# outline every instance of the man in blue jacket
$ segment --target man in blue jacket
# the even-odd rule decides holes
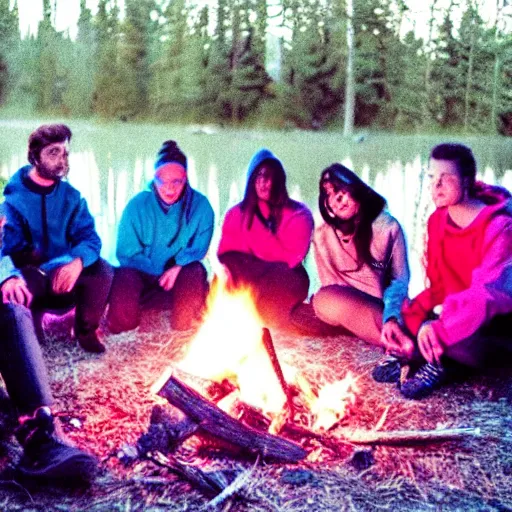
[[[207,272],[201,261],[206,255],[213,233],[213,210],[207,198],[190,187],[187,178],[187,159],[174,141],[165,141],[159,151],[155,165],[155,176],[148,190],[140,192],[131,199],[125,209],[120,220],[116,254],[121,266],[116,271],[111,293],[108,315],[108,323],[111,333],[117,333],[133,329],[139,325],[142,306],[169,310],[171,327],[178,330],[188,330],[204,309],[208,289]]]
[[[19,425],[15,434],[24,451],[17,469],[23,476],[41,481],[77,485],[88,482],[95,476],[97,465],[96,458],[69,444],[60,434],[51,409],[53,400],[41,351],[35,332],[31,314],[28,308],[32,299],[32,294],[22,276],[13,266],[9,257],[2,257],[0,261],[0,339],[0,373],[5,383],[6,388],[18,414]]]
[[[30,163],[17,171],[6,185],[4,192],[7,221],[2,252],[6,256],[10,256],[16,267],[20,269],[33,297],[32,309],[35,314],[46,309],[58,309],[76,306],[75,323],[75,334],[80,345],[87,351],[99,353],[106,349],[96,333],[105,309],[114,271],[107,262],[100,258],[101,241],[95,230],[94,221],[83,198],[78,191],[64,180],[69,170],[68,160],[71,131],[67,126],[59,124],[41,126],[30,135],[28,146],[28,159]]]

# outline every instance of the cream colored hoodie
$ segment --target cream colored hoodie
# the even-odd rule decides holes
[[[383,322],[393,317],[401,321],[400,310],[403,302],[407,295],[410,276],[405,238],[402,228],[396,219],[386,212],[382,212],[374,221],[372,227],[373,233],[370,251],[374,260],[371,265],[364,264],[357,271],[356,250],[353,241],[350,237],[343,237],[342,233],[324,222],[315,229],[313,241],[315,260],[322,287],[335,284],[353,287],[374,297],[382,299],[384,303]]]

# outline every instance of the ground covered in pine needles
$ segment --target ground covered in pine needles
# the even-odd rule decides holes
[[[12,469],[21,452],[12,435],[14,423],[7,398],[0,403],[0,427],[5,434],[0,443],[0,510],[20,511],[53,510],[133,511],[181,511],[212,510],[288,512],[405,510],[409,512],[429,510],[498,511],[512,510],[512,371],[492,371],[445,387],[426,400],[408,401],[401,397],[395,385],[375,383],[369,374],[381,355],[377,350],[349,337],[319,339],[285,336],[274,332],[274,342],[281,361],[297,367],[313,382],[344,378],[349,369],[358,379],[358,399],[342,427],[388,430],[416,430],[457,427],[481,427],[481,436],[455,441],[418,445],[361,447],[340,442],[340,450],[336,453],[311,440],[303,445],[313,454],[298,465],[272,464],[252,458],[232,457],[224,450],[204,449],[192,438],[175,454],[182,462],[196,466],[207,472],[222,473],[229,482],[242,472],[249,471],[244,486],[237,494],[216,507],[207,508],[211,500],[182,479],[150,461],[133,457],[133,449],[140,435],[147,431],[152,407],[162,400],[153,396],[149,388],[168,365],[182,357],[192,334],[168,332],[163,316],[155,315],[146,319],[139,329],[133,332],[106,338],[107,352],[100,356],[86,354],[67,335],[73,319],[67,318],[47,326],[47,339],[43,346],[58,411],[65,431],[78,446],[97,455],[101,462],[101,473],[89,489],[71,490],[37,486],[14,479]]]

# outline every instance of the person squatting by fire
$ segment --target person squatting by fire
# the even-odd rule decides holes
[[[404,398],[425,398],[463,366],[482,366],[495,362],[511,351],[512,289],[512,207],[508,190],[476,182],[476,165],[471,149],[460,144],[442,144],[433,148],[429,161],[433,201],[436,209],[429,219],[426,258],[427,288],[410,302],[407,298],[409,271],[405,237],[402,227],[386,210],[386,200],[346,167],[336,162],[321,172],[319,183],[319,207],[323,222],[314,229],[313,215],[307,206],[288,197],[284,164],[267,149],[258,150],[249,163],[244,199],[225,214],[217,256],[227,278],[226,291],[246,290],[264,326],[296,334],[295,311],[307,305],[313,321],[352,335],[384,349],[388,356],[374,368],[373,376],[377,382],[398,382]],[[2,358],[0,368],[10,394],[20,411],[20,440],[27,453],[20,466],[38,466],[51,477],[56,456],[59,470],[71,468],[70,474],[92,475],[96,460],[62,441],[55,431],[50,393],[31,314],[76,305],[75,336],[85,350],[98,353],[106,350],[98,325],[107,308],[107,326],[112,334],[135,329],[148,306],[168,311],[171,328],[181,330],[197,329],[203,321],[209,287],[207,272],[203,263],[212,239],[215,218],[208,199],[190,186],[187,175],[187,158],[174,140],[165,141],[157,154],[152,182],[128,202],[120,220],[116,253],[121,265],[115,269],[98,255],[102,244],[85,200],[66,181],[71,130],[65,125],[42,125],[29,136],[29,162],[11,178],[5,190],[6,223],[2,257],[15,266],[2,282]],[[322,285],[307,304],[310,279],[303,264],[313,237],[315,262]],[[400,383],[401,366],[410,366],[408,378]],[[19,388],[25,379],[34,387]]]

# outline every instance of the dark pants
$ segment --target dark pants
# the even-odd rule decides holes
[[[50,406],[53,401],[46,371],[39,344],[34,330],[34,326],[30,310],[22,306],[14,304],[0,304],[0,372],[3,378],[9,395],[20,415],[32,414],[36,409],[42,406]]]
[[[446,347],[445,357],[464,365],[477,368],[490,367],[497,367],[505,365],[510,365],[512,361],[512,314],[506,315],[499,315],[495,317],[488,323],[481,327],[477,332],[465,339],[453,345]]]
[[[304,267],[300,265],[292,269],[284,262],[267,262],[249,254],[232,251],[219,256],[219,261],[229,269],[234,287],[247,287],[251,289],[257,310],[267,327],[272,327],[284,329],[291,328],[291,311],[305,300],[308,294],[309,284],[309,277]]]
[[[152,309],[169,311],[170,326],[177,330],[187,330],[192,327],[193,322],[201,317],[205,307],[207,294],[209,289],[206,268],[199,262],[194,262],[182,267],[171,290],[167,291],[163,290],[158,283],[159,277],[148,274],[136,269],[124,267],[116,268],[111,292],[109,309],[107,314],[109,330],[114,334],[134,329],[140,324],[141,309]]]
[[[22,269],[23,275],[34,298],[31,306],[34,316],[38,316],[46,310],[63,311],[76,307],[75,318],[75,335],[79,337],[95,331],[98,327],[105,310],[113,278],[113,267],[104,260],[100,258],[93,264],[83,269],[72,291],[64,294],[56,294],[52,291],[51,282],[51,275],[46,275],[36,268],[32,267],[26,267]]]

